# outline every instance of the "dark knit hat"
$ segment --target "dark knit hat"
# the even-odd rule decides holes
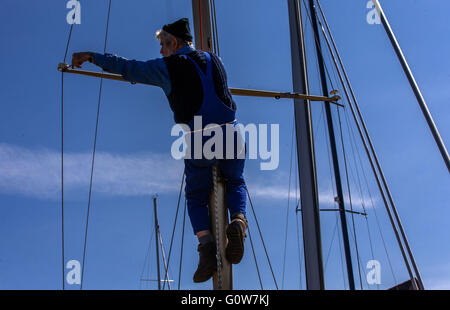
[[[192,42],[193,37],[192,36],[190,32],[189,22],[188,18],[183,18],[173,23],[164,25],[162,29],[163,30],[179,38],[188,42]]]

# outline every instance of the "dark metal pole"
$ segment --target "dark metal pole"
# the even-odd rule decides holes
[[[418,85],[408,64],[400,46],[396,38],[384,12],[378,0],[372,0],[375,7],[381,18],[381,21],[395,51],[410,84],[419,104],[438,147],[444,160],[449,172],[450,172],[450,158],[448,152],[436,126]]]
[[[156,259],[157,265],[158,285],[158,290],[161,290],[161,282],[160,267],[160,263],[159,244],[159,227],[157,213],[157,204],[156,199],[157,201],[157,195],[153,196],[154,212],[155,237],[156,247]]]
[[[316,290],[325,289],[321,242],[320,221],[314,146],[310,104],[309,100],[294,99],[294,107],[299,174],[302,211],[302,223],[305,261],[306,281],[307,289],[312,290]],[[307,69],[301,8],[299,0],[288,0],[291,44],[292,70],[294,91],[305,94],[309,93]]]
[[[338,198],[338,202],[340,213],[341,227],[343,235],[343,239],[349,285],[350,290],[355,290],[355,284],[352,263],[351,253],[345,208],[343,194],[339,164],[332,116],[329,102],[324,102],[325,106],[326,115],[330,142],[336,186]],[[323,57],[322,52],[319,33],[315,7],[313,0],[309,0],[309,3],[312,26],[316,40],[315,41],[316,50],[321,80],[323,94],[327,97],[329,92],[328,89]]]

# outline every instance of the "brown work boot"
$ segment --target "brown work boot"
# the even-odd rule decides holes
[[[226,249],[226,257],[229,262],[233,264],[238,264],[241,260],[243,256],[244,252],[244,243],[246,235],[245,231],[248,225],[244,215],[239,213],[240,214],[233,214],[231,219],[231,223],[228,225],[226,233],[227,234],[228,242]]]
[[[216,271],[217,271],[217,267],[216,248],[215,242],[209,242],[205,244],[199,244],[198,248],[199,256],[199,262],[198,267],[195,273],[194,272],[193,280],[195,283],[204,282],[211,278]]]

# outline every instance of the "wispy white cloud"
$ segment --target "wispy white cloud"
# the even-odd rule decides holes
[[[183,162],[174,160],[170,157],[152,153],[148,153],[125,155],[117,155],[100,152],[96,154],[93,187],[94,191],[116,196],[129,196],[150,195],[156,192],[168,192],[178,190],[183,170]],[[0,192],[18,194],[45,199],[58,199],[61,192],[61,162],[60,153],[43,148],[32,150],[6,144],[0,144]],[[91,163],[92,154],[87,153],[64,153],[64,189],[69,193],[89,186]]]
[[[293,203],[296,196],[295,189],[291,187],[290,194],[287,185],[283,187],[283,186],[265,182],[266,183],[248,183],[248,188],[251,195],[267,199],[272,199],[283,200],[287,201],[289,197]],[[319,202],[321,206],[336,207],[339,207],[335,201],[335,196],[330,188],[330,190],[319,190]],[[362,205],[364,205],[366,209],[372,205],[368,206],[368,202],[371,201],[369,197],[354,196],[351,199],[352,206],[355,211],[363,211]],[[348,197],[344,197],[344,202],[348,209],[350,209],[350,199]],[[372,198],[374,202],[374,207],[376,204],[376,199]],[[297,199],[300,199],[298,191],[297,192]]]
[[[183,166],[183,161],[172,159],[168,154],[144,153],[120,155],[102,152],[97,152],[95,159],[95,166],[93,184],[93,191],[99,193],[112,196],[140,196],[179,191]],[[42,199],[59,199],[61,192],[61,157],[59,152],[43,148],[31,149],[0,143],[0,192],[10,194],[19,194]],[[81,190],[87,190],[89,185],[92,153],[64,153],[64,185],[65,193],[69,194]],[[275,171],[270,174],[270,178],[246,178],[251,197],[287,201],[288,197],[295,198],[295,188],[291,187],[289,195],[288,190],[286,173],[282,171]],[[319,191],[319,200],[322,205],[334,205],[334,197],[331,189]],[[355,208],[361,204],[360,198],[352,198]]]

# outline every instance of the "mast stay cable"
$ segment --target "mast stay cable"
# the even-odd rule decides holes
[[[267,250],[262,234],[256,215],[253,205],[247,186],[245,186],[246,191],[248,196],[251,207],[259,233],[266,256],[269,266],[269,267],[271,271],[275,286],[276,286],[277,290],[279,289],[276,280],[273,270]]]
[[[349,120],[348,111],[347,109],[345,114],[347,127],[349,128],[348,131],[352,133],[351,134],[352,140],[355,145],[356,150],[358,157],[363,176],[369,196],[371,204],[371,208],[374,212],[376,222],[380,235],[383,245],[390,269],[395,283],[397,283],[397,281],[391,261],[389,253],[387,249],[386,243],[384,237],[378,217],[378,216],[370,189],[368,183],[367,177],[362,166],[362,161],[361,156],[357,147],[356,146],[356,138],[352,127],[349,126]],[[353,152],[353,147],[352,150]],[[367,225],[368,227],[368,222]]]
[[[62,287],[65,291],[65,246],[64,241],[65,237],[64,230],[64,72],[61,72],[61,217],[62,245]],[[72,24],[71,24],[65,50],[64,58],[63,62],[66,63],[66,60],[70,43],[73,30],[75,22],[76,13],[78,12],[78,0],[75,5],[74,13],[72,17]]]
[[[363,126],[365,134],[370,146],[370,151],[367,144],[362,130],[357,117],[343,78],[339,68],[339,66],[332,50],[331,44],[326,34],[322,22],[318,19],[326,42],[336,68],[348,102],[350,107],[356,124],[369,160],[381,194],[393,229],[400,249],[409,275],[413,286],[416,289],[423,289],[420,276],[416,267],[414,259],[399,218],[391,195],[377,158],[363,119],[356,101],[353,96],[354,102]],[[420,286],[418,287],[413,275],[409,261],[402,242],[402,237],[414,268]],[[391,206],[402,236],[400,236],[383,189],[383,185],[387,193]],[[380,181],[376,168],[371,156],[371,150],[377,165],[382,181]],[[339,54],[336,48],[336,51],[342,67],[342,62]],[[345,70],[343,70],[348,84],[349,84]]]
[[[173,228],[170,244],[169,249],[168,260],[167,264],[169,267],[170,263],[170,260],[171,256],[172,248],[175,232],[176,225],[177,221],[180,204],[181,196],[184,183],[185,174],[183,171],[180,189],[178,197],[178,201],[177,206],[175,218]],[[166,281],[168,282],[169,279],[168,278],[164,279],[166,280],[163,285],[163,289],[164,291]]]
[[[165,255],[165,251],[163,242],[161,232],[158,224],[158,231],[159,241],[161,248],[161,252],[164,266],[165,270],[165,279],[168,279],[165,281],[163,281],[163,283],[167,282],[168,283],[168,287],[169,291],[171,289],[170,284],[169,275],[168,277],[169,267],[167,263]]]
[[[145,268],[147,265],[147,261],[149,254],[151,250],[152,242],[154,234],[154,232],[153,230],[151,236],[149,240],[149,246],[148,244],[146,255],[144,261],[143,267],[141,272],[140,283],[140,290],[142,287],[143,276],[145,272]],[[148,268],[148,272],[150,273],[150,268]]]
[[[183,220],[182,230],[181,247],[180,254],[179,273],[179,277],[178,286],[178,290],[180,290],[181,280],[182,262],[183,257],[184,241],[185,224],[186,214],[187,204],[185,199],[184,207]]]
[[[351,215],[353,229],[355,248],[356,253],[357,257],[358,271],[360,283],[360,288],[363,289],[361,274],[360,256],[359,253],[355,226],[353,208],[351,192],[349,180],[348,170],[347,163],[347,158],[344,143],[343,137],[341,120],[340,113],[339,109],[337,109],[338,118],[338,122],[340,131],[341,144],[345,169],[347,186],[349,202],[350,208],[352,212]]]
[[[99,93],[98,98],[97,111],[95,131],[94,138],[94,143],[92,157],[90,179],[88,205],[86,219],[84,242],[83,258],[82,267],[81,279],[80,290],[82,290],[84,281],[84,274],[86,257],[87,247],[88,228],[89,222],[90,209],[92,193],[93,178],[95,159],[97,139],[98,133],[100,109],[102,95],[103,83],[103,79],[100,79]],[[104,48],[103,50],[106,54],[107,41],[109,28],[111,5],[112,0],[109,0],[106,27],[104,43]]]
[[[289,169],[288,188],[288,192],[286,216],[285,232],[284,249],[283,261],[282,276],[282,289],[284,289],[285,269],[286,260],[287,244],[289,217],[290,194],[291,190],[291,183],[292,169],[293,147],[294,135],[295,121],[295,117],[294,119],[292,129],[291,145]]]
[[[261,279],[261,277],[258,264],[256,257],[256,256],[252,239],[249,227],[247,230],[249,234],[249,238],[251,246],[254,259],[256,268],[259,281],[261,289],[262,290],[264,289],[263,286]]]

